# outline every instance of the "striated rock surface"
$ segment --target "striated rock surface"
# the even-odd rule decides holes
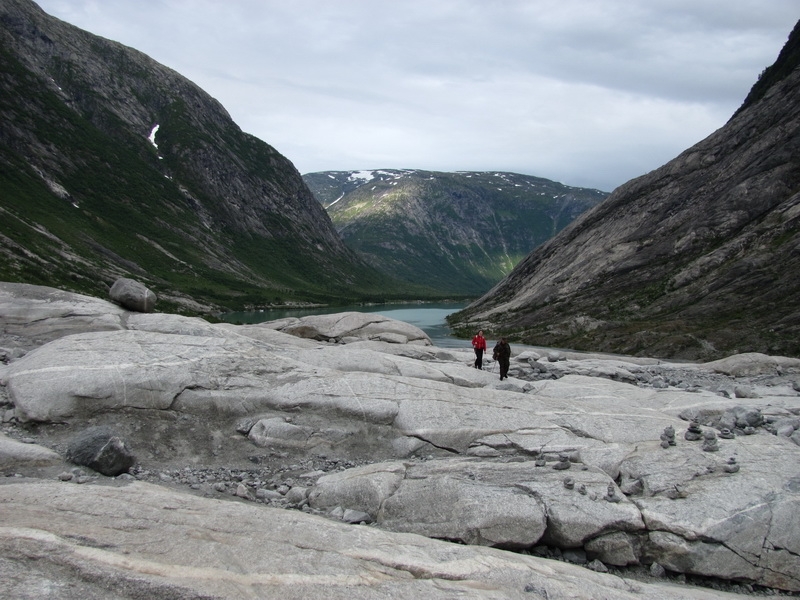
[[[553,597],[663,596],[662,588],[629,583],[614,575],[585,574],[602,588],[574,591],[559,576],[579,567],[552,566],[547,576],[531,574],[544,563],[516,553],[559,557],[599,569],[642,568],[669,578],[713,578],[729,586],[760,586],[800,592],[800,529],[800,447],[795,440],[800,421],[800,360],[751,354],[715,363],[680,363],[529,349],[512,357],[511,377],[502,383],[492,371],[472,369],[472,351],[353,339],[352,343],[316,342],[273,329],[277,324],[238,327],[165,314],[132,313],[116,321],[121,329],[82,332],[55,319],[31,324],[42,344],[0,366],[0,400],[7,442],[0,443],[0,464],[7,477],[0,479],[0,501],[22,517],[2,530],[5,565],[13,547],[47,560],[36,562],[44,581],[61,571],[69,582],[83,567],[131,581],[146,571],[143,584],[231,597],[229,577],[184,577],[184,573],[234,571],[251,579],[253,596],[263,592],[265,564],[291,556],[295,562],[272,573],[288,573],[286,581],[317,573],[315,563],[378,553],[406,564],[397,540],[408,539],[422,552],[457,553],[496,565],[488,588],[472,589],[476,597],[520,597],[538,585]],[[114,480],[69,464],[70,441],[89,426],[111,428],[138,461]],[[337,571],[336,593],[351,592],[371,560]],[[229,520],[240,519],[235,527],[263,541],[247,559],[235,558],[244,548],[231,538]],[[108,542],[107,532],[128,529],[110,516],[149,524],[127,541]],[[434,580],[472,581],[472,567],[457,577],[447,561],[426,575]],[[689,426],[714,435],[717,452],[704,451],[704,442],[684,439]],[[277,530],[298,546],[287,550],[268,542]],[[359,319],[351,314],[330,319],[328,332]],[[0,339],[25,335],[17,312],[8,311],[15,330]],[[392,587],[409,574],[383,573],[378,579]],[[520,568],[525,576],[501,580],[495,570]],[[170,542],[163,552],[147,541],[152,534]],[[232,554],[199,547],[198,543],[222,543]],[[678,597],[713,593],[685,587]],[[360,587],[365,597],[379,597],[384,591]],[[393,332],[401,325],[383,320],[379,325]],[[744,385],[752,392],[745,398],[732,393]],[[33,587],[36,576],[14,574]],[[84,297],[74,296],[76,306],[87,306]],[[83,320],[89,330],[101,318]],[[75,556],[89,557],[80,568]]]
[[[169,598],[279,598],[304,600],[388,598],[571,598],[589,600],[605,597],[623,600],[681,598],[692,600],[746,597],[693,588],[678,589],[667,583],[645,583],[593,572],[574,565],[487,548],[450,544],[416,535],[392,533],[369,527],[343,524],[300,512],[288,512],[247,503],[202,498],[139,482],[122,485],[73,485],[55,481],[25,481],[0,484],[4,510],[14,515],[14,522],[0,524],[0,546],[7,597],[112,598],[150,597]]]
[[[519,340],[541,345],[695,360],[710,360],[745,351],[800,357],[800,284],[796,275],[800,270],[800,30],[798,24],[774,65],[767,69],[742,107],[723,127],[660,168],[620,186],[602,204],[585,213],[555,237],[532,252],[503,281],[453,320],[475,329],[513,331]]]
[[[418,327],[377,314],[354,312],[345,312],[336,314],[314,315],[298,318],[288,318],[273,322],[267,326],[272,327],[280,331],[303,338],[332,342],[366,340],[403,344],[410,343],[414,344],[431,345],[431,339]]]

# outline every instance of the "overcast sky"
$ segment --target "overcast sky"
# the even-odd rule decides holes
[[[535,175],[573,185],[608,190],[658,167],[723,125],[738,107],[763,69],[773,63],[800,14],[799,0],[225,0],[37,0],[46,12],[98,35],[132,46],[191,79],[223,104],[240,127],[266,141],[291,160],[300,172],[408,167],[442,171],[499,170]]]

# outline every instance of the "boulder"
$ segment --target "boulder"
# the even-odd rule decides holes
[[[66,454],[67,460],[79,465],[88,467],[104,475],[115,476],[125,472],[135,463],[135,457],[122,439],[110,430],[104,427],[93,427],[83,431],[72,439],[67,448]]]
[[[126,278],[118,278],[110,288],[109,295],[112,300],[127,310],[145,313],[153,312],[157,299],[156,295],[142,284],[134,280]]]
[[[377,340],[392,343],[408,343],[426,345],[432,345],[430,338],[418,327],[374,313],[347,312],[327,315],[314,315],[275,322],[275,326],[281,331],[300,337],[324,341],[339,341],[347,337],[367,340]]]
[[[248,438],[256,445],[260,447],[271,447],[275,446],[286,447],[304,447],[314,430],[307,427],[300,427],[280,418],[270,418],[258,420],[248,432]]]

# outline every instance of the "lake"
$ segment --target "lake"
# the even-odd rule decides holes
[[[448,315],[465,307],[467,302],[451,302],[449,303],[389,304],[365,306],[361,305],[299,309],[276,309],[248,312],[234,312],[221,315],[222,320],[232,323],[254,324],[289,317],[301,317],[311,315],[327,314],[353,311],[367,313],[375,313],[414,325],[426,332],[436,346],[446,348],[471,348],[469,340],[455,338],[445,320]]]

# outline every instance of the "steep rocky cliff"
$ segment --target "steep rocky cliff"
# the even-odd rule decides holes
[[[108,283],[121,275],[133,275],[176,303],[190,296],[206,305],[255,303],[297,297],[335,297],[391,291],[391,285],[344,246],[326,214],[291,163],[271,146],[241,131],[221,105],[193,83],[134,49],[93,35],[51,17],[27,0],[4,0],[0,5],[0,191],[0,279],[62,286],[102,295]]]
[[[685,358],[714,358],[730,352],[759,351],[775,354],[800,355],[800,101],[800,29],[796,26],[776,63],[765,71],[745,102],[725,126],[662,167],[619,187],[606,201],[580,218],[549,242],[532,252],[509,276],[478,301],[453,318],[453,323],[477,325],[508,333],[516,339],[546,345]]]
[[[345,243],[378,269],[402,280],[422,284],[447,293],[476,296],[492,287],[534,248],[550,238],[582,213],[602,201],[608,195],[598,190],[572,187],[538,177],[502,172],[459,172],[455,173],[386,169],[381,170],[310,173],[303,176],[313,193],[326,208]]]

